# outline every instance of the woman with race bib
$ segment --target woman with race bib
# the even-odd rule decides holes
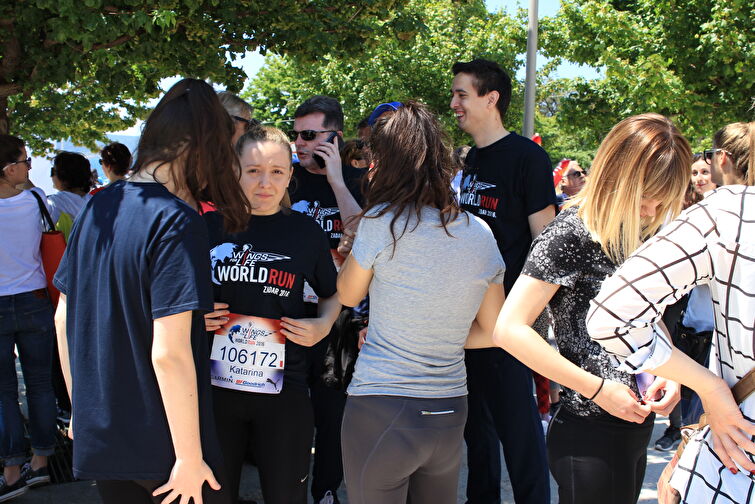
[[[222,217],[214,211],[205,215],[210,237],[212,279],[215,289],[215,311],[206,316],[207,331],[215,331],[211,354],[211,373],[216,421],[230,482],[223,490],[237,499],[242,463],[250,441],[259,472],[265,504],[306,504],[307,479],[313,431],[313,415],[306,382],[306,347],[312,346],[328,334],[342,307],[336,297],[336,273],[325,234],[314,219],[287,209],[287,189],[292,177],[291,149],[285,134],[274,128],[256,127],[244,134],[236,145],[242,171],[240,183],[252,207],[247,230],[230,235],[223,231]],[[318,318],[304,318],[303,288],[305,279],[319,297]]]

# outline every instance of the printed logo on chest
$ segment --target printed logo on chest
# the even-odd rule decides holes
[[[499,203],[500,197],[479,194],[479,192],[485,191],[496,188],[496,184],[485,182],[477,181],[477,174],[468,174],[463,178],[461,186],[460,203],[478,208],[481,215],[486,215],[494,217]]]
[[[225,282],[238,282],[264,284],[263,294],[273,294],[287,297],[296,282],[296,274],[283,270],[285,269],[271,267],[265,263],[290,261],[291,257],[279,253],[254,251],[251,244],[238,244],[227,242],[214,247],[210,252],[212,275],[212,281],[217,285],[221,285]]]
[[[315,201],[311,202],[306,200],[301,200],[294,203],[290,209],[314,218],[324,231],[328,233],[339,233],[339,238],[342,231],[342,223],[340,217],[340,211],[338,207],[323,207],[319,201]]]

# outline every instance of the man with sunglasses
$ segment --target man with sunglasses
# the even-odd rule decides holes
[[[331,249],[336,249],[344,227],[361,210],[358,200],[362,198],[358,186],[363,172],[342,166],[339,150],[342,144],[343,114],[341,107],[337,100],[326,96],[317,95],[308,99],[297,108],[294,115],[294,127],[290,136],[296,147],[299,163],[294,166],[294,183],[291,192],[292,209],[308,214],[317,219],[331,241]],[[318,156],[325,162],[323,167],[316,161]]]
[[[361,198],[360,185],[364,171],[343,164],[339,151],[342,144],[343,112],[339,102],[331,97],[316,95],[303,102],[294,112],[294,125],[290,136],[295,145],[299,162],[294,164],[294,176],[289,188],[292,209],[313,217],[328,235],[332,255],[338,268],[343,259],[337,250],[345,226],[356,226],[349,221],[361,211],[360,202]],[[315,419],[315,456],[311,492],[315,502],[338,502],[336,492],[343,479],[340,439],[340,427],[345,399],[345,392],[326,387],[321,378],[324,371],[324,360],[331,334],[310,349],[310,389]],[[317,299],[313,291],[305,286],[305,298],[309,316],[315,317],[317,313]],[[323,167],[319,165],[315,156],[321,157]]]

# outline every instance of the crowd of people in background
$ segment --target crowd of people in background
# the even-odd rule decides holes
[[[305,504],[334,504],[342,483],[351,504],[455,503],[464,443],[468,470],[466,497],[469,504],[499,504],[502,448],[516,503],[550,504],[550,476],[557,483],[559,503],[633,503],[639,500],[656,413],[669,416],[669,426],[654,447],[667,452],[680,444],[682,427],[707,412],[707,426],[690,439],[670,482],[684,503],[749,502],[755,468],[755,398],[737,404],[729,389],[752,369],[755,316],[755,123],[733,123],[714,133],[711,148],[697,155],[671,120],[653,112],[626,118],[609,130],[588,167],[567,159],[554,168],[545,148],[505,127],[512,80],[496,62],[479,59],[455,64],[449,73],[450,109],[474,146],[453,146],[435,114],[419,101],[381,103],[357,125],[358,138],[346,140],[342,107],[336,98],[318,95],[298,104],[289,133],[255,121],[253,108],[241,98],[196,79],[182,79],[165,94],[146,120],[134,155],[120,142],[103,146],[99,161],[108,183],[98,187],[89,162],[81,153],[58,152],[49,173],[56,192],[48,195],[29,182],[31,159],[22,138],[0,135],[0,395],[0,503],[50,481],[48,465],[59,426],[71,426],[74,477],[95,481],[103,503],[180,502],[238,504],[244,462],[256,464],[266,504]],[[60,230],[67,246],[55,272],[43,267],[43,233]],[[26,419],[19,408],[15,358],[19,357],[29,406]],[[548,413],[549,378],[555,407]]]

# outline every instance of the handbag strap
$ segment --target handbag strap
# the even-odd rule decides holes
[[[737,404],[740,404],[755,391],[755,368],[753,368],[740,379],[731,389],[732,394]],[[708,422],[707,413],[703,413],[700,417],[698,423],[688,427],[701,428],[707,426]]]
[[[755,368],[744,375],[732,388],[732,393],[737,403],[740,404],[751,394],[755,391]]]
[[[30,191],[37,201],[43,220],[48,226],[47,231],[54,231],[55,227],[53,221],[49,212],[43,202],[40,196],[35,191],[31,190]]]

